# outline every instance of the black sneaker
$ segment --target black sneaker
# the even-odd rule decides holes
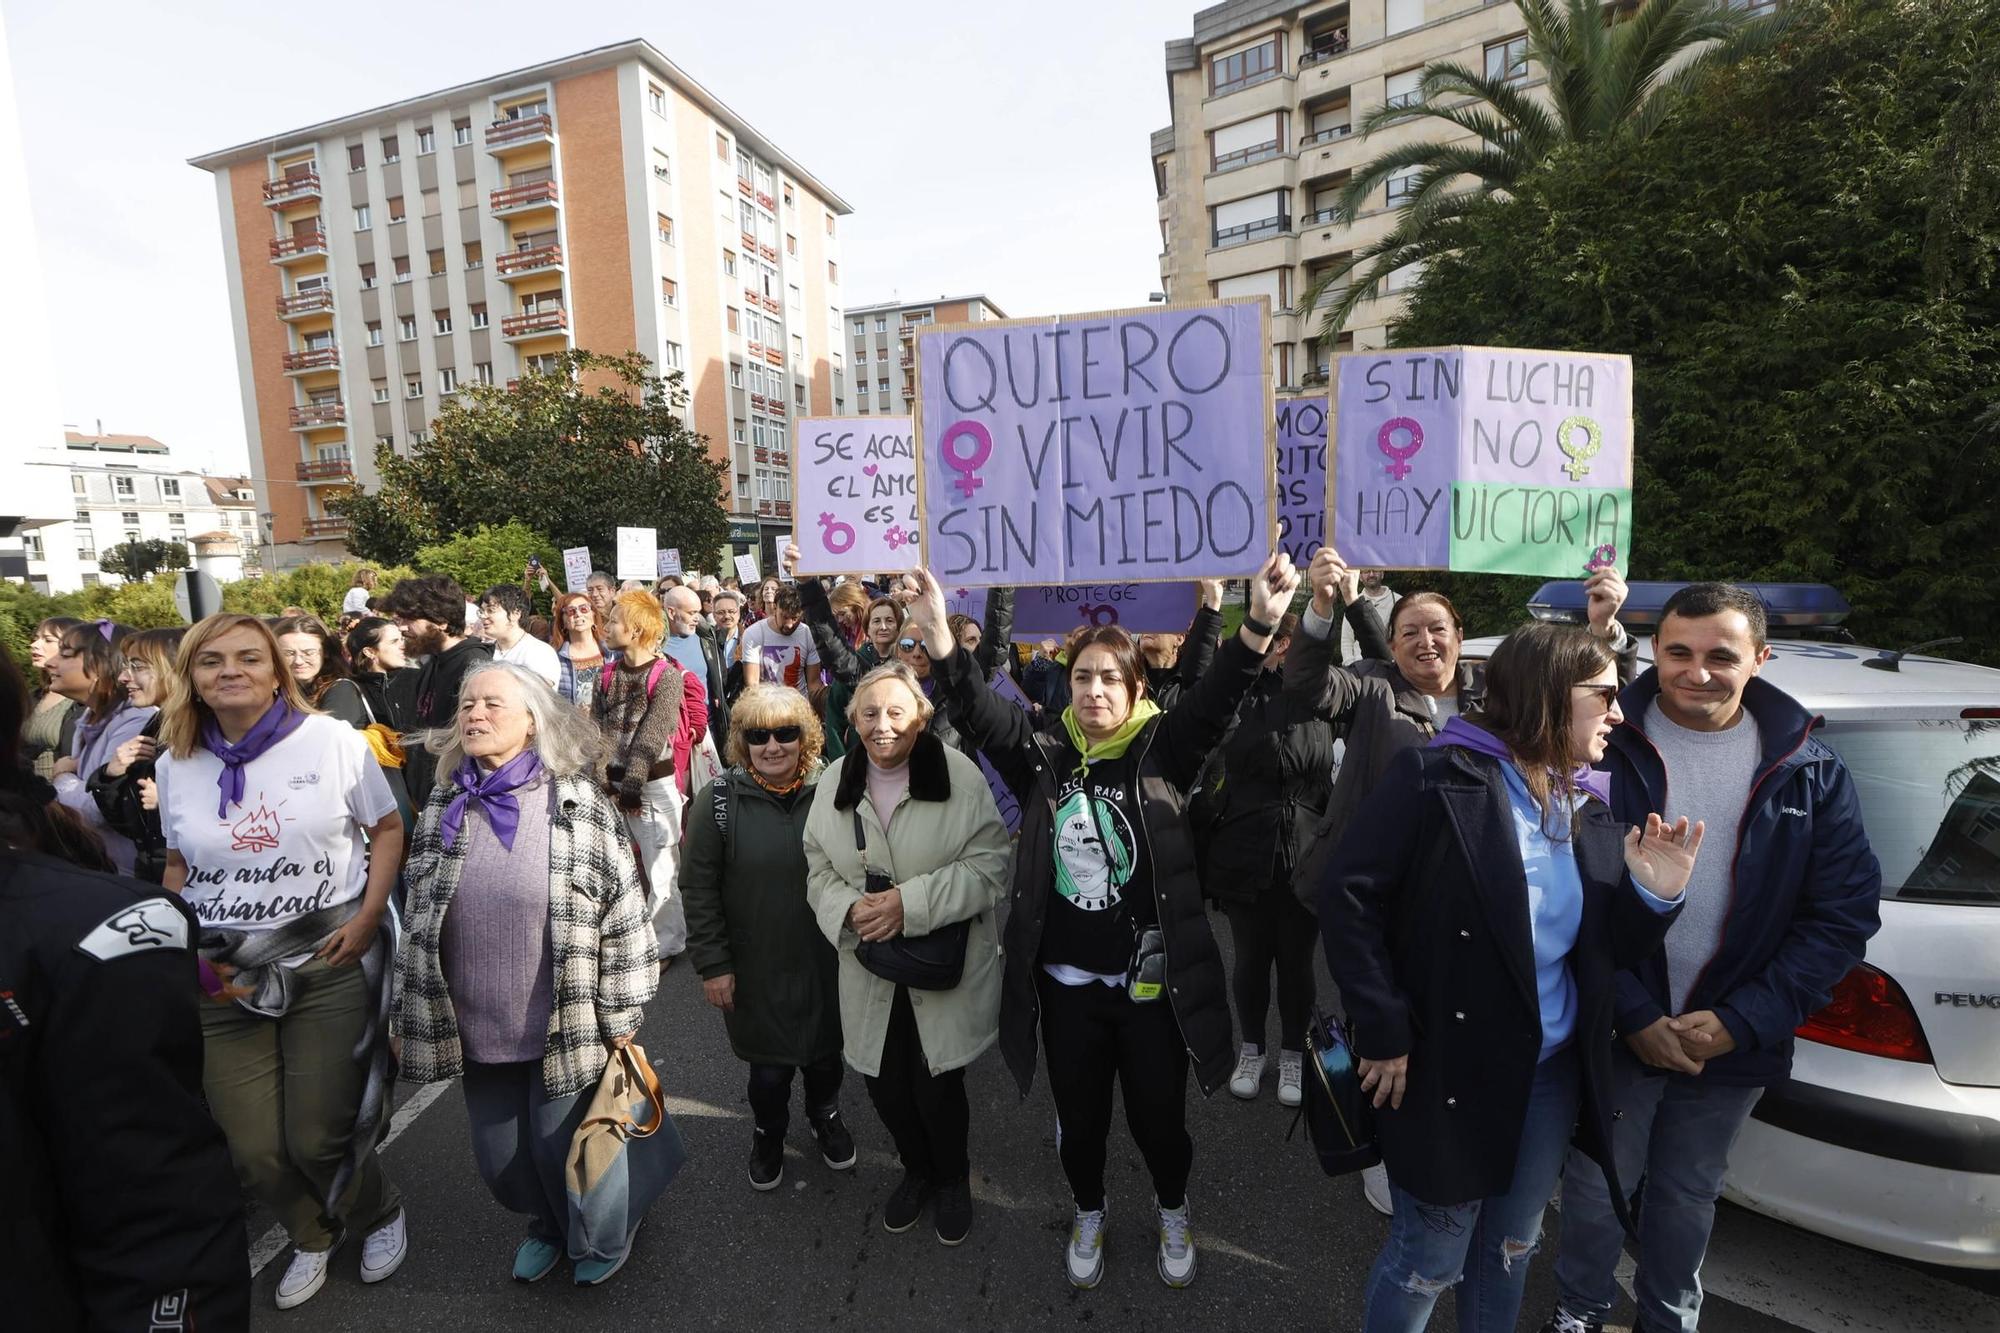
[[[929,1182],[906,1170],[903,1180],[884,1204],[882,1216],[885,1230],[893,1234],[900,1234],[912,1228],[921,1217],[925,1206],[931,1199],[933,1191]]]
[[[753,1130],[753,1142],[749,1168],[749,1181],[757,1191],[768,1191],[774,1189],[782,1182],[784,1173],[784,1142],[782,1136],[770,1134],[761,1129]]]
[[[966,1237],[972,1223],[972,1206],[968,1179],[962,1178],[955,1182],[938,1187],[934,1212],[935,1227],[938,1240],[946,1246],[958,1246]]]
[[[1597,1316],[1572,1314],[1559,1305],[1540,1329],[1540,1333],[1602,1333],[1603,1327],[1602,1319]]]
[[[836,1108],[815,1122],[813,1127],[826,1167],[839,1172],[854,1168],[857,1155],[853,1138]]]

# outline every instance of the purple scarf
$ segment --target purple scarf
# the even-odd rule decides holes
[[[99,721],[90,721],[87,709],[77,723],[72,744],[72,754],[80,760],[89,753],[91,749],[110,726],[130,705],[129,700],[121,700]],[[80,773],[79,776],[88,777],[88,773]]]
[[[220,795],[218,818],[227,818],[230,803],[241,804],[245,788],[244,767],[298,729],[305,716],[280,695],[241,739],[234,743],[227,741],[212,714],[201,721],[200,742],[221,760],[223,768],[218,780]]]
[[[1489,732],[1458,717],[1453,717],[1430,743],[1430,748],[1456,745],[1510,764],[1515,762],[1514,757],[1504,742]],[[1607,771],[1581,766],[1571,775],[1576,789],[1610,805],[1610,775]]]
[[[478,805],[503,848],[510,851],[518,829],[520,814],[519,799],[512,793],[540,777],[544,766],[534,750],[526,750],[496,770],[486,770],[471,758],[464,758],[452,775],[460,790],[447,806],[440,822],[441,844],[448,849],[454,847],[460,834],[468,805]]]

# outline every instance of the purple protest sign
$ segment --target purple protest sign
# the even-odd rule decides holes
[[[945,592],[947,614],[964,614],[974,621],[984,623],[988,591],[982,588],[946,587]]]
[[[1138,583],[1026,587],[1016,590],[1013,633],[1016,640],[1031,640],[1052,636],[1060,638],[1075,630],[1096,625],[1117,625],[1134,633],[1162,632],[1177,633],[1188,629],[1197,603],[1195,584],[1183,583]]]
[[[1276,508],[1266,302],[1260,300],[940,327],[916,337],[918,470],[926,560],[942,581],[958,586],[1114,584],[1195,577],[1243,577],[1255,572],[1269,550]]]
[[[793,426],[793,493],[799,517],[800,574],[862,573],[906,568],[919,562],[913,438],[910,418],[866,417],[800,418]]]
[[[1275,452],[1278,489],[1279,543],[1297,566],[1304,570],[1314,554],[1325,543],[1327,495],[1326,477],[1328,437],[1327,400],[1323,397],[1303,397],[1280,400],[1277,404]]]

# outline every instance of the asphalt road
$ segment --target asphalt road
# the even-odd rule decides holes
[[[566,1264],[534,1287],[512,1283],[508,1270],[523,1224],[494,1204],[474,1173],[457,1085],[402,1086],[385,1160],[405,1195],[412,1251],[397,1276],[373,1287],[358,1282],[358,1242],[343,1247],[319,1296],[296,1311],[276,1312],[271,1295],[289,1252],[265,1215],[250,1218],[256,1281],[254,1328],[300,1333],[325,1331],[702,1328],[1030,1329],[1069,1324],[1110,1330],[1358,1328],[1364,1279],[1387,1226],[1363,1201],[1357,1177],[1327,1180],[1268,1083],[1258,1102],[1191,1096],[1190,1123],[1198,1149],[1190,1194],[1200,1267],[1191,1288],[1170,1291],[1156,1276],[1148,1178],[1120,1123],[1111,1142],[1107,1278],[1094,1292],[1073,1291],[1061,1266],[1071,1209],[1055,1153],[1053,1108],[1042,1086],[1022,1102],[993,1051],[970,1069],[975,1225],[962,1247],[941,1247],[926,1224],[897,1237],[882,1231],[879,1209],[900,1175],[860,1079],[850,1072],[842,1103],[861,1150],[854,1172],[827,1171],[795,1104],[785,1183],[770,1193],[753,1192],[745,1178],[750,1131],[742,1065],[730,1053],[719,1016],[703,1002],[698,978],[684,963],[669,970],[641,1038],[666,1084],[692,1160],[651,1214],[622,1273],[600,1289],[575,1289]],[[1995,1333],[2000,1330],[2000,1277],[1909,1265],[1826,1240],[1725,1205],[1711,1250],[1702,1328],[1713,1333]],[[1560,1218],[1552,1211],[1532,1270],[1522,1328],[1537,1329],[1553,1300],[1551,1264]],[[1448,1296],[1432,1327],[1456,1327]],[[1611,1327],[1629,1326],[1629,1302]]]

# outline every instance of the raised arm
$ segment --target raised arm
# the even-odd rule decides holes
[[[921,637],[932,660],[932,675],[940,691],[949,696],[953,722],[962,736],[971,739],[1019,799],[1025,801],[1033,790],[1030,756],[1033,745],[1033,724],[1028,714],[1001,697],[989,686],[973,655],[960,650],[949,628],[942,587],[928,570],[919,568],[908,576],[917,593],[909,604],[909,632]]]
[[[1286,695],[1305,704],[1314,714],[1335,722],[1346,719],[1362,694],[1361,678],[1340,663],[1336,617],[1358,600],[1358,577],[1330,547],[1322,547],[1314,556],[1305,575],[1312,601],[1300,619],[1300,632],[1294,635],[1285,662],[1283,689]],[[1349,624],[1355,624],[1359,636],[1362,617],[1349,617]],[[1386,643],[1381,643],[1381,653],[1386,656]],[[1371,622],[1372,612],[1364,615]]]
[[[1183,691],[1191,690],[1215,659],[1221,641],[1223,584],[1221,580],[1200,580],[1198,584],[1198,605],[1192,622],[1184,637],[1176,665],[1176,671]]]
[[[1193,785],[1207,756],[1225,734],[1246,691],[1255,680],[1273,636],[1268,632],[1257,632],[1252,623],[1274,628],[1286,611],[1299,584],[1299,574],[1286,553],[1275,551],[1249,583],[1249,601],[1244,624],[1237,636],[1221,646],[1211,667],[1200,674],[1163,718],[1153,748],[1172,782],[1184,788]]]
[[[1014,612],[1015,589],[1008,587],[989,589],[980,645],[973,655],[984,678],[990,679],[996,670],[1004,668],[1012,675],[1015,661],[1011,640]]]
[[[817,647],[821,665],[840,683],[851,688],[867,670],[866,665],[841,631],[832,611],[824,584],[815,576],[796,577],[805,621]],[[784,552],[784,567],[790,572],[799,556],[796,543],[789,543]]]

